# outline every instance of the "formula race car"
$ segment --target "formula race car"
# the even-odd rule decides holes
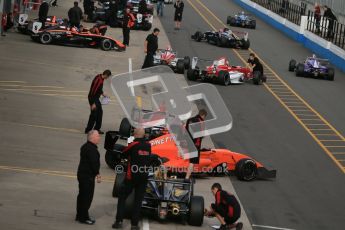
[[[19,17],[18,24],[17,28],[19,32],[24,34],[28,34],[28,35],[32,33],[32,27],[34,22],[38,22],[38,18],[36,19],[31,20],[33,21],[27,20],[29,15],[25,14],[21,14]],[[68,20],[66,19],[58,18],[55,16],[48,16],[46,21],[45,24],[45,28],[47,28],[58,25],[68,25]]]
[[[172,47],[167,47],[167,49],[159,49],[154,57],[154,64],[157,65],[168,65],[173,71],[177,73],[184,74],[185,70],[190,68],[190,59],[187,55],[183,58],[177,58],[177,52],[175,52],[170,48]]]
[[[234,26],[248,28],[255,29],[256,27],[256,21],[251,15],[247,14],[245,14],[242,10],[242,12],[238,14],[233,17],[234,16],[228,16],[227,19],[227,24],[231,25],[229,26]]]
[[[220,47],[226,47],[242,49],[248,49],[250,46],[250,42],[248,38],[248,33],[244,32],[236,32],[226,28],[222,29],[218,30],[220,31],[207,31],[203,33],[199,31],[195,32],[191,37],[193,39],[198,42],[203,41],[207,41],[208,43],[216,45]]]
[[[131,12],[136,13],[140,12],[139,11],[140,5],[140,0],[128,0],[127,3],[127,7],[131,9]],[[149,1],[151,0],[146,0],[146,8],[144,13],[147,13],[153,15],[154,7],[154,5]]]
[[[306,76],[318,78],[322,78],[328,80],[333,81],[335,72],[334,73],[334,68],[328,66],[330,65],[328,60],[326,59],[321,59],[316,57],[316,55],[311,56],[313,57],[307,57],[304,63],[297,63],[295,59],[290,60],[289,65],[289,71],[295,71],[297,77],[298,76]]]
[[[227,149],[202,149],[200,155],[200,163],[194,166],[194,173],[205,173],[210,175],[227,174],[235,174],[239,180],[250,181],[256,179],[267,179],[276,177],[276,170],[267,170],[262,164],[248,156],[240,153],[233,152]],[[170,159],[164,165],[170,173],[174,174],[176,171],[178,175],[187,171],[189,160],[181,157],[172,135],[168,131],[166,127],[162,126],[158,126],[146,129],[146,138],[150,141],[152,148],[152,152],[156,154],[160,157]],[[126,117],[121,122],[119,131],[111,131],[107,132],[104,147],[106,150],[105,161],[110,168],[114,169],[116,165],[125,165],[127,161],[125,156],[121,153],[125,146],[116,143],[119,138],[128,138],[131,134],[133,129]]]
[[[164,4],[173,4],[173,0],[164,0]],[[153,0],[150,2],[157,3],[157,0]]]
[[[199,59],[195,56],[192,60],[191,68],[187,72],[187,76],[188,80],[193,81],[199,80],[212,82],[224,85],[226,86],[232,84],[241,84],[248,81],[252,80],[254,84],[258,85],[259,84],[266,81],[266,76],[262,76],[260,72],[256,71],[252,72],[250,68],[246,67],[236,66],[231,66],[227,58],[222,57],[217,60],[213,60]],[[212,61],[212,65],[206,66],[206,68],[202,69],[197,65],[198,61],[203,61],[208,62]]]
[[[112,14],[110,7],[110,1],[104,1],[98,3],[98,7],[96,7],[94,12],[93,15],[92,22],[101,21],[105,22],[107,24],[111,27],[122,27],[124,15],[123,14],[123,10],[119,10],[115,13]],[[133,6],[132,3],[128,2],[128,5],[131,6],[131,12],[135,18],[134,26],[130,29],[147,31],[152,28],[153,18],[153,14],[148,11],[143,14],[139,14],[138,12],[138,8]]]
[[[100,47],[103,51],[108,51],[113,49],[117,51],[124,51],[126,47],[120,42],[110,37],[105,36],[107,29],[107,25],[100,25],[96,24],[95,26],[99,32],[96,34],[85,28],[83,29],[79,29],[72,27],[58,25],[42,30],[40,30],[36,23],[35,27],[31,36],[32,39],[43,44],[49,44],[70,45],[74,46],[95,47]]]
[[[159,169],[154,173],[150,173],[149,175],[147,187],[141,208],[142,212],[148,212],[152,213],[161,220],[165,220],[169,217],[182,217],[182,219],[187,220],[188,224],[194,226],[201,226],[203,222],[204,212],[204,198],[201,196],[195,196],[194,193],[193,183],[189,181],[185,181],[182,179],[178,179],[175,177],[168,177],[164,175],[164,170]],[[125,177],[125,173],[117,173],[116,176],[113,188],[113,197],[118,197],[120,189]],[[125,218],[131,218],[134,201],[134,191],[127,198],[125,203],[124,214]]]

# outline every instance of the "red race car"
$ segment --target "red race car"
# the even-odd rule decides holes
[[[246,67],[238,66],[234,66],[230,65],[229,61],[226,57],[222,57],[217,60],[200,59],[196,57],[193,57],[192,62],[191,68],[187,72],[187,76],[188,80],[193,81],[199,80],[204,81],[209,81],[221,84],[226,86],[232,84],[241,84],[247,81],[252,80],[254,84],[258,85],[263,82],[266,82],[266,77],[261,75],[260,72],[256,71],[252,72],[250,68]],[[212,62],[212,64],[207,66],[202,69],[197,65],[199,61],[204,62]]]
[[[244,154],[233,152],[227,149],[201,149],[200,163],[194,166],[194,173],[204,173],[212,175],[221,174],[235,174],[239,180],[250,181],[256,179],[268,179],[276,177],[276,170],[268,170],[259,162]],[[152,152],[160,156],[160,157],[170,159],[164,164],[170,173],[182,174],[186,172],[188,167],[189,161],[188,159],[183,159],[180,155],[172,136],[165,127],[160,126],[146,129],[146,137],[150,141],[152,148]],[[107,151],[105,157],[106,162],[109,167],[114,169],[117,164],[126,164],[126,156],[122,155],[122,151],[125,146],[117,144],[116,143],[119,138],[129,138],[132,128],[127,118],[124,118],[121,123],[119,131],[111,131],[107,132],[104,147]]]

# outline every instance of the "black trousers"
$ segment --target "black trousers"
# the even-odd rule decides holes
[[[127,46],[129,45],[130,35],[130,28],[126,27],[124,27],[122,28],[123,36],[123,44]]]
[[[95,183],[95,178],[91,177],[82,177],[78,176],[79,188],[79,193],[77,197],[77,214],[76,216],[78,220],[83,221],[89,219],[89,215],[88,211],[91,205],[93,199]]]
[[[118,221],[122,222],[124,217],[124,212],[125,202],[128,197],[134,189],[135,194],[134,203],[134,204],[132,212],[131,225],[133,226],[137,226],[140,218],[140,215],[142,203],[144,197],[147,184],[147,180],[145,180],[137,182],[129,181],[125,180],[120,190],[118,200],[117,208],[116,221]]]
[[[144,61],[142,68],[143,69],[151,67],[155,66],[154,65],[154,56],[153,58],[154,54],[152,53],[147,53],[147,54]]]
[[[102,120],[103,114],[102,105],[99,100],[95,100],[96,108],[97,109],[91,110],[87,126],[85,129],[85,132],[88,132],[93,129],[98,130],[100,130],[102,125]]]

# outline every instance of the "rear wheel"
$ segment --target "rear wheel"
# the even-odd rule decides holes
[[[176,71],[177,73],[184,74],[185,67],[184,62],[184,60],[180,59],[179,59],[176,64]]]
[[[204,201],[203,197],[199,196],[192,196],[190,202],[190,208],[189,213],[188,224],[194,226],[200,226],[203,224],[204,210]]]
[[[303,76],[304,72],[304,65],[305,64],[299,63],[296,68],[296,76]]]
[[[187,70],[187,79],[190,81],[196,81],[198,76],[198,71],[195,69],[191,69],[191,68]]]
[[[132,127],[128,119],[129,118],[123,118],[120,124],[119,130],[119,134],[123,137],[127,137],[127,138],[131,136]]]
[[[291,61],[290,59],[289,66],[289,71],[292,72],[295,70],[297,62],[295,61],[297,60],[292,59]]]
[[[52,38],[51,34],[46,32],[47,33],[43,33],[40,37],[40,40],[42,44],[50,44],[52,42]]]
[[[231,17],[229,23],[230,26],[236,26],[236,19],[233,17]]]
[[[112,49],[113,47],[112,41],[108,39],[103,39],[101,42],[101,49],[105,51],[108,51]]]
[[[228,44],[228,38],[227,38],[223,36],[221,38],[220,36],[219,43],[220,41],[219,46],[222,47],[226,47]]]
[[[233,17],[229,16],[227,18],[227,24],[230,24],[231,22],[231,18]]]
[[[257,167],[255,162],[254,161],[254,160],[248,158],[244,158],[237,162],[235,168],[235,174],[239,180],[248,181],[254,180],[256,178],[257,172]]]
[[[249,49],[250,45],[250,41],[247,39],[248,40],[242,39],[242,49]]]
[[[202,32],[198,31],[196,32],[195,33],[192,37],[194,40],[200,42],[202,38]]]
[[[189,56],[185,56],[183,61],[184,63],[184,67],[185,69],[189,69],[190,67],[190,65],[191,61]]]
[[[148,31],[152,28],[152,24],[150,23],[145,23],[142,28],[142,30],[147,31]]]
[[[250,23],[250,28],[255,29],[256,29],[256,20],[252,20]]]
[[[335,73],[333,68],[329,68],[328,71],[327,76],[327,80],[332,81],[334,81],[334,73]]]

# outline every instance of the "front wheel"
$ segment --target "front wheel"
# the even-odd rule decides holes
[[[304,72],[304,71],[305,67],[304,69],[304,64],[300,63],[299,63],[296,68],[296,76],[303,76]]]
[[[247,39],[248,40],[243,39],[242,42],[242,49],[249,49],[250,45],[250,41]]]
[[[190,81],[196,81],[198,76],[198,71],[194,69],[191,69],[191,68],[187,70],[187,79]]]
[[[231,84],[230,76],[228,72],[224,71],[220,71],[218,75],[219,81],[219,83],[224,85],[227,86]]]
[[[254,180],[256,178],[257,172],[257,168],[256,164],[254,160],[248,158],[244,158],[237,162],[235,168],[235,174],[239,180],[248,181]]]
[[[112,49],[113,48],[112,41],[108,39],[103,39],[101,42],[101,49],[105,51],[108,51]]]
[[[42,44],[50,44],[52,41],[52,37],[50,33],[44,33],[40,36],[40,40]]]
[[[335,73],[333,68],[329,68],[328,71],[327,76],[327,80],[332,81],[334,81],[334,75]]]
[[[291,61],[290,59],[289,66],[289,71],[292,72],[295,70],[297,62],[295,61],[297,60],[292,59]]]

